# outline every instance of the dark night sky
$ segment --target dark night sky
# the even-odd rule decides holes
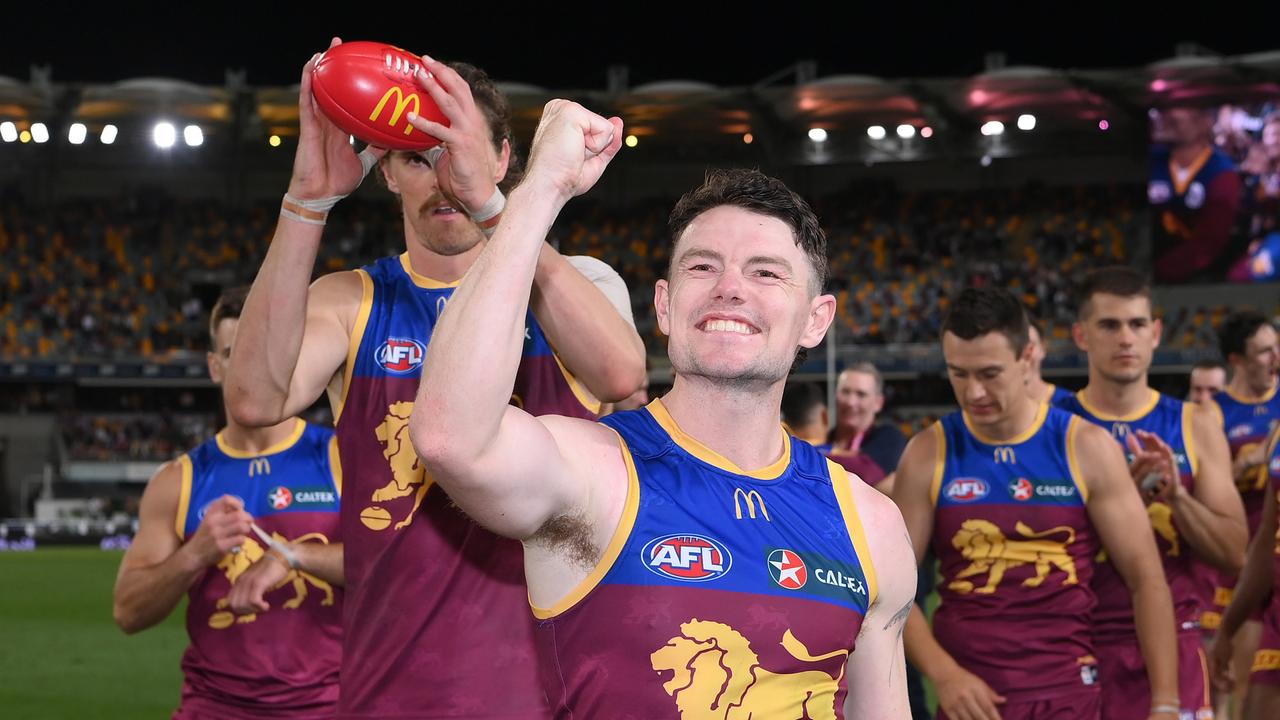
[[[818,61],[819,74],[854,73],[888,77],[961,76],[982,71],[984,52],[1005,51],[1010,63],[1079,68],[1140,66],[1172,55],[1177,41],[1193,41],[1224,55],[1280,49],[1279,16],[1250,19],[1243,3],[1228,18],[1193,18],[1187,9],[1185,23],[1117,23],[1112,11],[1080,11],[1051,18],[1014,17],[994,10],[979,18],[968,10],[934,9],[927,3],[898,3],[866,15],[855,9],[868,3],[841,3],[782,14],[776,9],[804,7],[792,2],[746,3],[715,21],[696,4],[527,2],[516,7],[555,7],[555,17],[529,9],[506,15],[479,11],[430,13],[431,2],[361,0],[361,15],[297,10],[280,4],[263,11],[264,3],[226,3],[212,11],[213,3],[185,3],[201,10],[116,3],[109,9],[88,9],[88,3],[27,3],[7,11],[0,43],[0,74],[26,81],[31,63],[52,65],[55,83],[108,82],[134,77],[162,76],[220,85],[225,68],[244,68],[252,85],[292,84],[309,54],[324,48],[330,35],[390,42],[443,59],[464,59],[485,67],[498,80],[523,81],[554,88],[602,88],[608,64],[629,64],[631,84],[683,77],[724,85],[751,84],[803,57]],[[1152,6],[1163,18],[1174,15],[1171,2]]]

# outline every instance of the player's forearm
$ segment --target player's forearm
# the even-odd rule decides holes
[[[281,217],[265,258],[246,301],[238,324],[233,356],[223,388],[230,412],[237,421],[252,426],[265,426],[281,422],[290,415],[287,403],[292,380],[301,350],[306,323],[308,290],[323,228],[319,226]]]
[[[563,203],[523,185],[512,192],[501,223],[449,301],[429,344],[411,423],[412,438],[419,455],[434,471],[467,465],[479,457],[498,432],[511,395],[525,340],[526,316],[537,259],[550,226]]]
[[[626,398],[642,385],[645,372],[645,348],[637,332],[614,308],[604,294],[557,251],[544,243],[537,264],[530,303],[534,314],[566,367],[601,401],[610,402]]]
[[[122,572],[116,584],[113,595],[113,617],[117,625],[127,634],[132,634],[149,628],[164,620],[175,608],[192,583],[207,567],[188,551],[180,549],[164,561],[153,566],[127,569]]]
[[[906,659],[924,675],[933,680],[943,677],[959,668],[958,664],[937,641],[932,632],[922,609],[916,604],[909,615],[904,633],[904,644]]]
[[[1153,699],[1176,701],[1179,696],[1177,681],[1177,645],[1173,607],[1167,584],[1162,573],[1144,573],[1131,582],[1131,589],[1137,635],[1146,667]]]
[[[1239,572],[1244,562],[1248,531],[1243,517],[1237,519],[1213,510],[1199,501],[1189,493],[1181,492],[1170,500],[1179,535],[1195,552],[1198,557],[1217,568],[1230,572]]]
[[[340,543],[324,543],[302,542],[291,544],[290,548],[297,558],[299,570],[309,573],[334,586],[345,586],[344,561],[344,545]]]

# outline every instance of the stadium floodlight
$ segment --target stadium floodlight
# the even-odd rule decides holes
[[[828,138],[828,134],[825,129],[818,127],[813,127],[808,132],[808,136],[810,140],[816,143],[824,143]]]
[[[742,139],[745,144],[752,144],[754,140],[754,137],[752,133],[748,132],[743,134]]]
[[[638,137],[633,134],[628,134],[625,139],[625,145],[630,148],[635,148],[638,144]]]
[[[268,142],[271,147],[278,147],[282,144],[282,140],[279,135],[274,135],[274,134],[269,137]]]
[[[980,131],[983,136],[997,136],[1003,134],[1004,130],[1004,124],[999,121],[994,120],[986,122],[982,125]]]
[[[87,127],[82,123],[73,123],[68,130],[68,141],[74,145],[79,145],[84,143],[87,137]]]
[[[980,165],[983,167],[989,167],[992,163],[992,157],[989,155],[983,155],[980,159]]]
[[[103,144],[110,145],[115,141],[118,133],[118,129],[115,125],[107,124],[103,129],[100,135],[100,140]]]
[[[886,129],[882,126],[878,125],[874,125],[867,128],[867,134],[869,138],[875,141],[881,140],[885,138],[887,134]]]
[[[164,149],[172,148],[176,142],[176,129],[171,123],[165,122],[160,122],[155,125],[153,129],[153,141],[157,147]]]
[[[1021,114],[1017,120],[1017,127],[1023,131],[1032,131],[1036,126],[1037,118],[1031,114]]]
[[[916,134],[916,129],[913,125],[907,124],[899,124],[896,129],[897,136],[903,139],[908,139],[913,138]]]
[[[927,125],[926,127],[922,128],[920,132],[921,137],[927,139],[932,137],[934,133],[933,129]]]
[[[0,123],[0,139],[7,143],[11,143],[18,140],[18,132],[15,124],[11,121]]]
[[[203,133],[200,127],[196,125],[189,125],[184,128],[183,134],[186,144],[190,147],[197,147],[203,144],[204,138]]]
[[[1107,119],[1101,119],[1098,124],[1099,130],[1104,131],[1109,130],[1110,125]]]
[[[50,138],[48,129],[46,125],[42,123],[33,123],[31,127],[31,132],[32,138],[36,143],[41,144],[48,142]]]

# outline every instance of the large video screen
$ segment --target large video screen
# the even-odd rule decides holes
[[[1155,278],[1160,282],[1264,282],[1280,280],[1280,101],[1262,104],[1169,108],[1151,111],[1151,151],[1148,190],[1153,220],[1152,246]]]

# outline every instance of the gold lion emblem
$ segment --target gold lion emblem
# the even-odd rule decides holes
[[[836,677],[819,670],[790,673],[775,673],[761,667],[758,657],[745,637],[728,625],[694,618],[680,626],[680,634],[650,656],[653,669],[659,673],[672,672],[671,678],[663,684],[663,689],[674,698],[682,720],[748,720],[753,718],[836,720],[835,699],[844,670],[843,663]],[[815,657],[786,629],[781,644],[793,657],[802,662],[816,662],[849,655],[845,649]]]
[[[1066,548],[1075,540],[1075,530],[1066,526],[1058,526],[1037,533],[1019,520],[1014,529],[1025,539],[1007,539],[995,524],[985,520],[972,519],[964,521],[952,540],[952,544],[971,563],[947,585],[951,589],[962,594],[973,592],[988,594],[995,593],[1007,570],[1029,564],[1034,564],[1036,575],[1023,581],[1022,587],[1040,587],[1055,568],[1067,574],[1062,585],[1078,583],[1075,565]],[[974,583],[964,578],[988,573],[986,585],[975,589]],[[1054,534],[1065,536],[1063,541],[1043,539]]]
[[[1174,524],[1172,510],[1166,503],[1152,503],[1147,508],[1149,519],[1153,528],[1159,537],[1163,538],[1171,547],[1167,554],[1171,557],[1180,557],[1180,546],[1179,535]]]
[[[372,493],[371,500],[375,503],[382,503],[415,494],[413,508],[393,528],[398,530],[411,524],[431,484],[426,472],[414,450],[409,434],[409,421],[414,405],[412,401],[400,401],[390,406],[382,424],[376,430],[376,437],[383,446],[383,454],[390,466],[392,473],[392,481]],[[374,505],[365,508],[361,513],[361,520],[369,528],[376,531],[385,530],[391,523],[391,513],[384,508]]]
[[[326,595],[321,601],[321,606],[331,606],[334,602],[333,588],[326,582],[308,573],[291,569],[288,574],[271,589],[273,591],[292,584],[294,596],[282,604],[283,609],[297,609],[308,597],[308,583]],[[235,584],[242,574],[265,555],[265,550],[256,540],[249,538],[242,544],[240,553],[227,553],[216,567],[223,571],[231,585]],[[229,602],[227,598],[222,598],[215,604],[220,609],[209,617],[208,625],[216,629],[224,629],[236,623],[248,623],[256,620],[256,613],[237,616],[225,609]],[[328,540],[322,533],[308,533],[297,538],[295,542],[317,541],[328,545]],[[283,535],[272,532],[273,538],[281,542],[289,542]]]

